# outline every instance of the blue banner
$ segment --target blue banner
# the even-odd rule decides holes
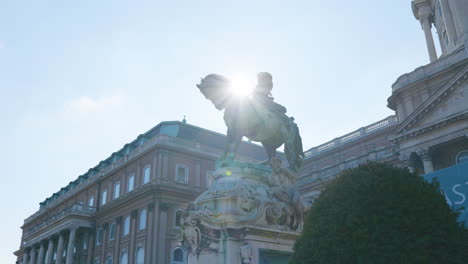
[[[435,177],[440,182],[440,186],[444,193],[448,204],[453,208],[457,210],[462,207],[466,208],[460,212],[460,217],[458,218],[462,221],[465,221],[465,226],[468,226],[468,163],[464,163],[458,165],[447,168],[430,173],[423,176],[427,181],[431,182]]]

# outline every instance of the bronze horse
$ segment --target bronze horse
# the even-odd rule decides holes
[[[249,139],[256,142],[260,142],[265,149],[270,162],[276,156],[276,149],[285,143],[285,154],[291,170],[296,171],[300,168],[304,157],[302,142],[297,125],[295,123],[293,118],[289,118],[283,111],[279,111],[263,100],[255,100],[255,97],[251,98],[246,97],[242,98],[233,96],[229,88],[229,83],[228,79],[221,75],[215,74],[208,74],[197,86],[201,92],[207,99],[211,101],[218,110],[224,110],[224,120],[227,127],[227,136],[228,142],[221,160],[226,160],[233,161],[235,157],[239,144],[244,136]],[[280,106],[273,102],[271,98],[271,103]]]

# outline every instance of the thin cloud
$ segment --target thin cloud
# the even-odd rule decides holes
[[[120,95],[112,95],[112,96],[97,98],[97,99],[87,96],[82,96],[69,102],[65,104],[65,108],[67,112],[87,113],[91,113],[102,112],[108,111],[124,103],[124,97]]]

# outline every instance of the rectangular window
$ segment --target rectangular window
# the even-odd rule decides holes
[[[134,188],[134,174],[133,174],[131,175],[130,175],[128,179],[127,192],[131,192]]]
[[[101,205],[105,205],[107,202],[107,189],[104,189],[101,194]]]
[[[152,167],[148,166],[144,168],[143,180],[143,184],[147,184],[150,180],[150,172],[151,168]]]
[[[114,184],[114,199],[117,199],[120,195],[120,182],[118,182]]]
[[[93,207],[94,205],[94,195],[91,195],[89,198],[88,202],[88,206]]]
[[[176,176],[175,181],[181,183],[187,184],[188,182],[188,168],[183,165],[177,165],[176,168]]]

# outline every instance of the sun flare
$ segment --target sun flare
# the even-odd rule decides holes
[[[255,86],[255,81],[251,80],[247,78],[243,75],[237,74],[230,78],[230,86],[229,88],[231,91],[235,96],[246,97],[250,95],[252,93]]]

